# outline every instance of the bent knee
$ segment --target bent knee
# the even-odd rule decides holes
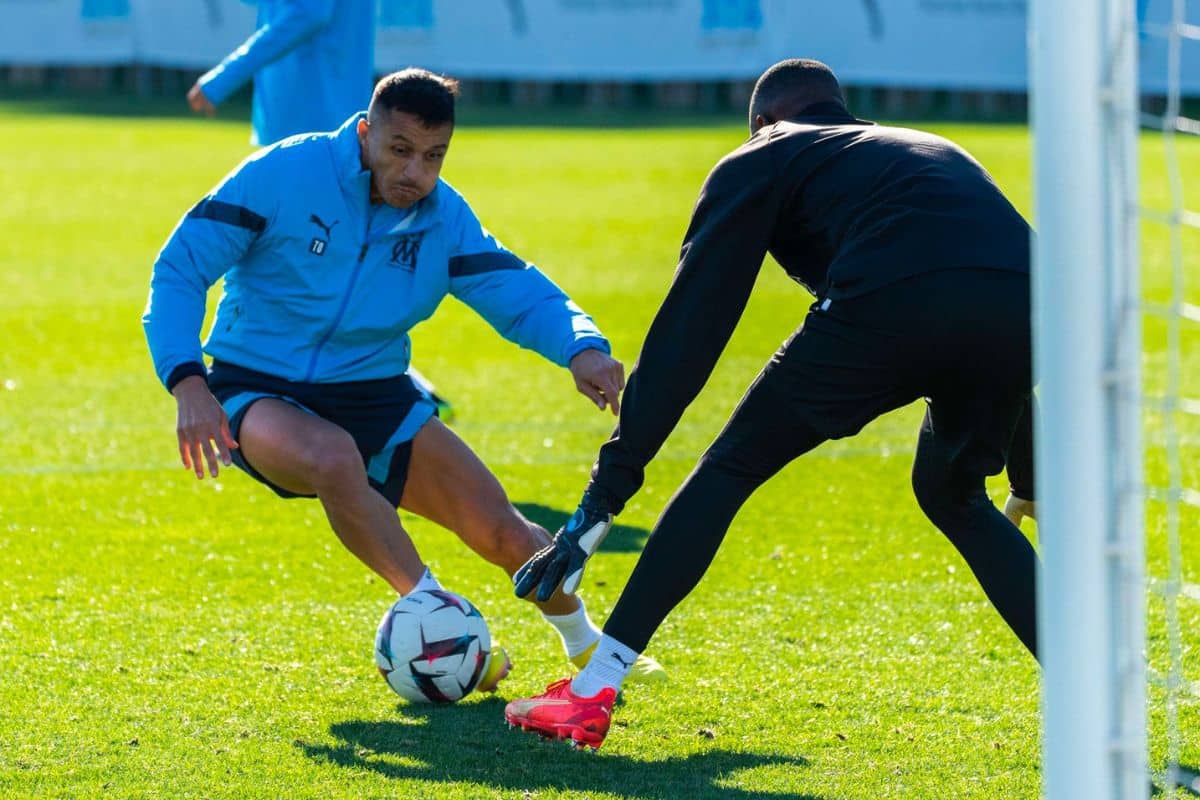
[[[763,463],[758,454],[741,449],[725,446],[719,443],[713,445],[701,458],[696,468],[696,473],[720,475],[731,480],[750,482],[757,485],[763,483],[780,468],[774,464]]]
[[[985,486],[985,478],[982,474],[968,475],[953,470],[949,465],[937,464],[922,464],[918,461],[914,466],[911,478],[913,492],[919,506],[928,518],[942,529],[955,520],[969,515],[982,505],[991,505]]]
[[[362,458],[352,437],[344,431],[337,431],[322,436],[307,447],[303,457],[304,468],[308,478],[318,495],[336,491],[352,482],[356,485],[361,484],[365,478],[365,469]]]

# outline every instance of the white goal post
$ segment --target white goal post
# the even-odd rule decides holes
[[[1030,87],[1037,239],[1034,252],[1035,371],[1042,411],[1037,434],[1039,537],[1044,566],[1039,583],[1039,648],[1043,665],[1044,789],[1046,800],[1140,800],[1149,796],[1147,753],[1143,467],[1141,435],[1141,308],[1139,295],[1137,192],[1137,24],[1134,0],[1032,0],[1030,7]]]

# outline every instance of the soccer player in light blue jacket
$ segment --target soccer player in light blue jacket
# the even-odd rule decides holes
[[[463,197],[438,177],[453,133],[457,82],[419,69],[407,69],[380,80],[366,114],[355,114],[335,132],[292,137],[251,155],[183,217],[157,257],[143,323],[157,375],[176,400],[180,460],[200,478],[233,463],[283,497],[316,497],[344,545],[401,594],[438,587],[395,513],[400,506],[455,532],[474,551],[511,574],[551,539],[545,530],[525,519],[512,505],[498,481],[462,440],[437,419],[434,406],[409,379],[410,328],[430,316],[447,293],[465,302],[505,337],[570,370],[577,389],[599,407],[617,413],[625,374],[594,322],[542,273],[503,247],[481,224]],[[559,593],[538,606],[561,636],[569,659],[585,663],[600,635],[578,598]],[[207,289],[223,276],[224,289],[208,339],[200,345]],[[507,671],[507,656],[494,654],[480,688],[491,691]],[[641,673],[661,678],[661,666],[646,658]],[[214,359],[206,368],[202,351]]]
[[[254,80],[252,119],[254,145],[266,145],[296,134],[333,130],[355,112],[365,107],[370,97],[374,66],[375,0],[258,0],[257,29],[247,40],[196,82],[187,95],[193,111],[213,115],[219,105],[249,80]]]
[[[237,88],[254,78],[251,143],[264,146],[301,133],[330,131],[339,127],[350,115],[366,107],[369,100],[373,74],[375,1],[367,0],[258,0],[258,27],[253,35],[195,83],[186,97],[193,110],[210,116]],[[436,403],[443,418],[449,421],[454,408],[414,366],[408,371],[418,388]]]

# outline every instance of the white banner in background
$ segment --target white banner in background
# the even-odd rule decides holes
[[[802,56],[824,59],[846,83],[921,88],[1022,90],[1027,82],[1026,0],[379,0],[375,63],[380,73],[409,65],[420,65],[463,78],[547,80],[649,80],[752,79],[777,59]],[[201,70],[213,65],[254,32],[255,6],[247,0],[0,0],[0,64],[117,64],[133,62]],[[1167,47],[1160,37],[1142,36],[1143,89],[1163,92],[1167,73]],[[1184,40],[1182,75],[1186,94],[1200,94],[1200,43]],[[1168,22],[1173,0],[1136,0],[1143,22]],[[1191,23],[1200,24],[1200,2],[1192,0]]]
[[[756,0],[477,0],[468,4],[451,0],[381,0],[375,62],[381,71],[415,63],[463,77],[501,76],[517,79],[596,80],[689,79],[755,76],[773,60],[768,30],[780,21],[779,9],[789,4]]]
[[[130,0],[133,4],[137,41],[137,58],[139,62],[161,66],[203,70],[213,66],[244,41],[256,29],[256,9],[254,4],[235,0]]]
[[[134,31],[129,0],[0,0],[0,62],[12,64],[99,64],[104,65],[130,63],[134,56]]]
[[[834,4],[810,0],[779,3],[788,10],[773,52],[780,57],[813,57],[830,64],[844,82],[922,88],[1021,90],[1026,83],[1026,0],[843,0]]]

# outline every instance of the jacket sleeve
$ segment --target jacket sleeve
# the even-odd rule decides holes
[[[207,291],[228,269],[243,258],[266,228],[270,215],[265,202],[252,196],[259,162],[253,158],[241,165],[210,193],[185,214],[167,240],[154,263],[149,294],[142,321],[157,376],[168,390],[185,376],[204,373],[200,337],[205,314]]]
[[[299,44],[326,26],[332,18],[336,5],[335,0],[285,0],[277,17],[256,30],[251,36],[217,65],[199,79],[199,83],[208,99],[215,104],[220,104],[260,69],[285,55]]]
[[[449,261],[450,293],[473,309],[505,338],[538,353],[555,364],[566,367],[575,355],[587,349],[597,349],[609,354],[610,347],[593,320],[542,272],[503,247],[481,224],[466,202],[455,196],[460,206],[455,216],[456,246],[452,248]]]
[[[780,203],[775,171],[768,148],[758,147],[734,153],[716,166],[704,184],[687,231],[671,287],[652,322],[624,392],[618,427],[601,450],[593,472],[592,487],[599,490],[616,513],[642,485],[645,465],[649,463],[707,381],[744,310],[769,245]]]

